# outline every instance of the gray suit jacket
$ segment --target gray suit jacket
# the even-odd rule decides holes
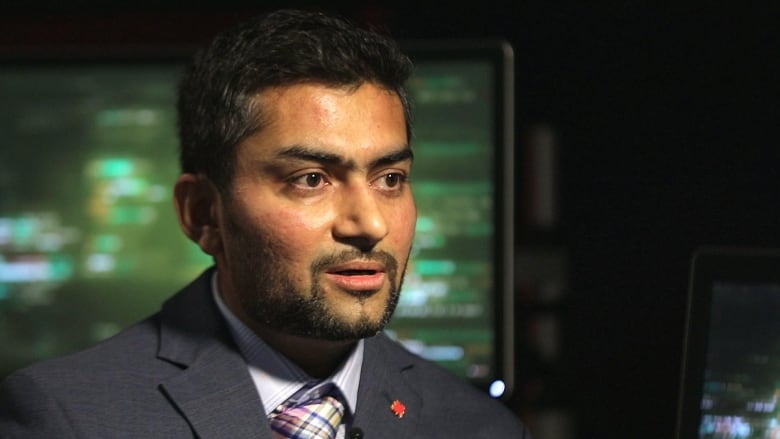
[[[160,312],[93,347],[75,354],[42,362],[12,374],[0,384],[0,438],[232,438],[271,439],[271,432],[258,394],[242,357],[238,352],[212,299],[208,271],[164,304]],[[366,340],[356,414],[352,426],[361,428],[365,438],[530,438],[516,416],[474,387],[433,364],[414,356],[382,334]],[[406,405],[405,415],[399,419],[389,407],[395,399]]]

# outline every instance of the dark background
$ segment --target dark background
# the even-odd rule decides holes
[[[518,248],[554,245],[565,249],[568,259],[568,291],[563,313],[563,367],[554,376],[556,389],[542,401],[525,401],[522,386],[510,404],[532,417],[533,404],[567,407],[576,419],[576,438],[672,438],[681,357],[689,263],[694,249],[702,245],[780,247],[777,230],[780,193],[777,94],[780,10],[768,3],[681,4],[665,7],[635,2],[583,4],[518,2],[512,6],[475,2],[438,4],[367,1],[339,3],[333,10],[383,27],[398,38],[498,37],[511,41],[516,53],[516,96],[518,152],[523,150],[523,131],[540,122],[553,127],[559,139],[558,181],[560,213],[556,227],[541,230],[518,220]],[[59,47],[173,46],[203,42],[224,26],[276,5],[315,7],[317,2],[192,2],[163,6],[150,2],[69,2],[65,6],[50,1],[6,1],[0,10],[0,46],[5,50],[35,50]],[[518,178],[518,198],[526,190]],[[518,153],[518,170],[524,166],[522,154]]]

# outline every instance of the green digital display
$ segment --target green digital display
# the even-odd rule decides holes
[[[211,259],[185,238],[176,223],[171,192],[178,173],[175,96],[182,60],[148,62],[139,59],[116,62],[101,61],[8,63],[0,71],[0,231],[0,376],[39,359],[69,352],[97,342],[159,309],[160,303],[211,265]],[[497,307],[496,247],[504,244],[496,219],[496,161],[500,159],[496,133],[496,64],[488,60],[420,60],[409,87],[414,106],[414,151],[413,187],[419,212],[412,258],[397,312],[387,332],[416,352],[477,383],[497,378]]]

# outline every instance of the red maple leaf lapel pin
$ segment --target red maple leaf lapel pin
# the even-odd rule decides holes
[[[394,400],[391,404],[390,407],[391,411],[399,418],[403,418],[404,415],[406,411],[406,407],[403,403],[398,400]]]

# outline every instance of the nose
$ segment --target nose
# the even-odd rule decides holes
[[[377,199],[378,195],[369,186],[348,186],[339,199],[339,211],[333,226],[333,235],[335,240],[349,244],[365,251],[370,250],[387,235],[389,231],[387,219],[381,205],[381,201]]]

